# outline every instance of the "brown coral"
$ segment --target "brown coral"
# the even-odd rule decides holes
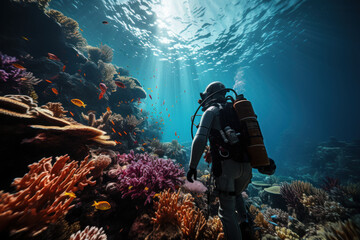
[[[300,239],[298,235],[289,229],[288,229],[284,227],[282,227],[282,228],[277,226],[275,227],[276,233],[279,237],[280,238],[283,240],[293,240]]]
[[[101,155],[95,157],[94,162],[94,168],[91,172],[91,175],[95,178],[97,178],[101,176],[103,172],[104,169],[109,166],[111,162],[111,158],[107,155],[105,155],[101,154]]]
[[[63,31],[68,42],[72,44],[78,48],[85,48],[87,45],[85,38],[83,38],[79,30],[79,26],[77,22],[75,20],[64,15],[59,11],[52,9],[50,9],[50,10],[46,12],[50,17],[60,24]]]
[[[29,165],[30,171],[21,178],[16,178],[12,184],[16,188],[16,193],[0,193],[0,231],[7,231],[12,235],[26,234],[30,236],[36,236],[47,228],[48,224],[54,222],[62,216],[64,216],[71,207],[72,198],[63,194],[66,192],[75,192],[82,189],[86,186],[96,184],[91,179],[86,177],[93,168],[93,162],[89,162],[87,157],[79,165],[77,161],[70,161],[70,157],[65,155],[57,158],[54,165],[51,164],[52,158],[44,158],[38,162]]]
[[[359,240],[360,238],[360,228],[351,220],[345,220],[347,221],[335,223],[328,226],[323,230],[322,235],[328,240],[339,240],[337,239],[346,240]]]
[[[206,228],[204,234],[204,239],[207,240],[211,240],[215,239],[218,240],[222,240],[224,239],[223,226],[221,221],[219,217],[217,216],[213,217],[211,217],[208,219]]]
[[[104,231],[103,228],[100,228],[100,229],[94,226],[90,227],[91,226],[88,226],[82,231],[79,230],[77,233],[71,235],[70,240],[107,240],[107,236]]]
[[[53,114],[54,117],[63,118],[68,111],[67,111],[63,108],[61,103],[60,102],[54,103],[56,102],[49,102],[45,105],[41,106],[41,108],[50,110]]]
[[[102,114],[102,116],[98,119],[97,120],[94,112],[89,112],[88,115],[81,113],[82,117],[87,121],[88,121],[88,125],[95,128],[102,129],[104,128],[108,121],[112,113],[111,111],[106,111],[106,112]]]

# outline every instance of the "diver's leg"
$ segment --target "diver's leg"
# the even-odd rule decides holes
[[[244,222],[245,221],[247,217],[245,216],[247,215],[246,210],[245,203],[241,193],[244,191],[250,182],[252,177],[252,169],[250,164],[248,163],[241,163],[241,169],[240,176],[234,180],[234,184],[236,196],[236,210],[238,213],[240,222]]]
[[[222,222],[223,226],[224,233],[227,240],[240,240],[242,239],[240,227],[238,224],[237,217],[238,217],[235,211],[235,209],[236,201],[235,196],[231,196],[221,193],[220,192],[219,197],[220,203],[218,215]]]

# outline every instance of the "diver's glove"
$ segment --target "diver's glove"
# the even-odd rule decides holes
[[[187,174],[187,180],[192,183],[193,181],[192,177],[194,176],[194,180],[197,180],[197,170],[194,168],[190,168]]]
[[[258,171],[263,174],[269,175],[273,175],[274,174],[276,169],[276,165],[273,159],[269,158],[270,163],[271,164],[266,166],[260,167],[259,166]]]

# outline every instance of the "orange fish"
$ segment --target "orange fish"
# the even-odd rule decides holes
[[[61,61],[57,56],[51,53],[48,53],[48,58],[52,60]]]
[[[84,31],[80,28],[79,27],[80,31]]]
[[[53,82],[49,80],[45,80],[47,81],[46,82],[51,83]]]
[[[121,136],[123,135],[119,132],[117,133]]]
[[[112,130],[115,134],[116,132],[114,128],[113,127]]]
[[[21,81],[25,81],[29,79],[25,77],[22,78],[20,78]]]
[[[112,119],[111,122],[114,126],[115,124]]]
[[[66,67],[66,65],[64,65],[62,69],[63,73],[65,71]]]
[[[58,93],[57,89],[53,88],[51,89],[54,94],[58,95]]]
[[[83,104],[85,103],[83,102],[79,99],[72,99],[71,102],[75,105],[79,107],[84,107],[85,109],[86,105],[87,104]]]
[[[143,109],[140,109],[140,110],[142,114]]]
[[[177,136],[177,132],[175,130],[175,136]]]
[[[144,146],[148,144],[146,143],[141,144]]]
[[[118,87],[122,88],[126,88],[125,84],[119,81],[115,81],[115,83]]]
[[[131,101],[132,103],[134,99],[132,99]]]
[[[170,114],[168,114],[168,117],[170,117]]]
[[[110,107],[105,108],[107,109],[107,112],[110,112],[110,110],[111,112]]]
[[[23,70],[27,69],[21,65],[17,63],[12,63],[13,66],[19,69]]]
[[[127,132],[126,131],[122,131],[126,134],[124,135],[127,135]]]
[[[22,37],[23,39],[27,41],[29,41],[29,39],[23,36]]]
[[[75,115],[70,111],[69,113],[73,116]]]
[[[149,94],[150,99],[152,100],[152,96]]]
[[[107,210],[111,208],[111,205],[106,201],[102,201],[98,202],[94,201],[94,204],[91,206],[93,206],[97,209],[102,210]]]

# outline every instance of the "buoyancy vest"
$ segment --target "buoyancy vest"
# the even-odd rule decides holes
[[[231,102],[225,102],[227,103],[217,104],[219,111],[220,130],[212,128],[210,131],[209,139],[210,143],[211,155],[213,164],[212,168],[214,176],[217,177],[221,175],[221,161],[230,159],[241,162],[245,162],[250,160],[246,156],[246,140],[245,136],[243,123],[239,121],[236,113]],[[228,131],[231,131],[233,138],[231,142],[231,136],[229,136]],[[234,137],[236,138],[234,142]]]

